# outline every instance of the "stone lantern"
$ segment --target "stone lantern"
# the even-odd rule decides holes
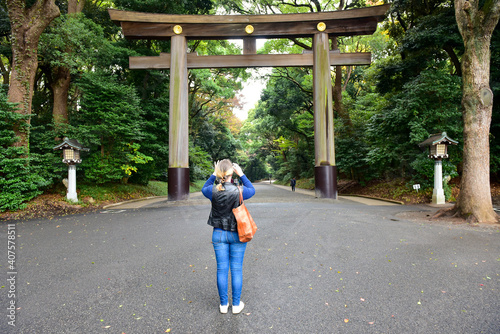
[[[443,187],[442,170],[442,158],[448,158],[448,154],[447,149],[448,145],[457,145],[459,141],[456,141],[448,137],[446,131],[441,133],[429,135],[428,139],[423,142],[419,144],[419,147],[429,147],[429,153],[428,157],[435,160],[434,171],[434,186],[432,200],[432,204],[445,204],[445,199]]]
[[[78,201],[76,189],[76,164],[83,162],[80,157],[80,151],[89,151],[89,149],[82,146],[77,140],[73,139],[69,139],[65,137],[62,143],[58,145],[53,148],[55,150],[60,149],[63,153],[63,157],[62,162],[68,164],[68,175],[67,196],[66,196],[69,201],[77,202]]]

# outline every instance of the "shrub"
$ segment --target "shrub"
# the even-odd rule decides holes
[[[413,176],[411,182],[416,185],[417,183],[421,185],[422,190],[433,188],[434,184],[434,160],[428,158],[426,155],[422,154],[415,159],[411,164],[411,166],[415,172]],[[451,198],[451,187],[448,183],[447,179],[456,177],[458,174],[456,166],[447,160],[443,160],[442,170],[443,174],[443,188],[445,196],[447,200]]]
[[[12,146],[17,140],[14,129],[17,127],[24,131],[28,130],[25,120],[28,116],[24,116],[14,112],[15,108],[14,104],[7,102],[6,94],[0,91],[0,190],[0,211],[15,210],[26,207],[25,203],[35,197],[43,193],[43,189],[48,186],[51,182],[42,177],[39,172],[32,164],[32,160],[29,156],[29,153],[25,147],[18,147]]]

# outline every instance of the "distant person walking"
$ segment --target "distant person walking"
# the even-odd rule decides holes
[[[293,192],[295,191],[296,181],[295,177],[290,181],[290,185],[291,187]]]
[[[228,294],[228,274],[230,269],[231,273],[232,297],[232,314],[238,314],[243,310],[244,304],[240,299],[241,295],[243,278],[242,275],[242,268],[246,244],[239,241],[236,221],[232,209],[239,206],[239,192],[238,187],[231,182],[233,171],[238,175],[243,183],[242,192],[244,200],[252,197],[255,193],[255,189],[242,170],[237,164],[233,164],[229,159],[225,159],[216,163],[214,171],[203,187],[202,192],[204,196],[211,200],[212,206],[208,221],[208,224],[214,227],[212,235],[212,241],[216,257],[217,265],[217,284],[220,301],[219,309],[221,313],[227,313],[229,305]],[[214,185],[215,179],[219,180]]]

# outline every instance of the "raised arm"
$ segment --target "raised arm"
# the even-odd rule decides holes
[[[235,173],[239,176],[243,183],[242,193],[243,195],[243,200],[248,199],[252,197],[255,193],[255,189],[251,182],[250,181],[243,172],[241,168],[238,164],[234,163],[233,164],[233,169]]]
[[[243,175],[240,177],[243,183],[242,194],[243,192],[243,199],[245,200],[251,198],[255,193],[256,192],[254,187],[250,181],[246,176],[247,175]]]
[[[212,191],[214,182],[216,178],[216,177],[213,173],[203,186],[201,192],[202,190],[203,195],[210,200],[212,200]]]

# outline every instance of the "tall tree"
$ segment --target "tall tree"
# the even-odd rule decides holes
[[[352,122],[349,114],[344,107],[342,99],[343,86],[342,83],[342,66],[338,65],[335,68],[335,73],[334,84],[332,88],[333,105],[333,109],[337,116],[343,120],[349,133],[352,127]],[[339,49],[339,36],[331,36],[332,46],[332,50],[340,52]],[[344,10],[345,0],[340,0],[338,7],[338,10]]]
[[[52,69],[53,79],[51,86],[54,95],[53,112],[53,119],[56,126],[61,123],[68,123],[68,106],[67,102],[71,79],[70,70],[69,66],[60,65],[62,66],[56,66]],[[85,4],[85,0],[68,0],[68,16],[73,16],[79,13],[81,13]],[[67,54],[71,55],[72,51],[68,45],[65,50]]]
[[[34,2],[32,6],[28,7],[25,0],[7,0],[7,7],[11,24],[12,64],[12,69],[8,97],[9,102],[20,103],[17,112],[23,115],[30,115],[35,77],[38,65],[38,44],[40,36],[45,28],[49,25],[52,20],[60,15],[59,9],[55,3],[55,0],[38,0]],[[21,127],[16,127],[15,132],[19,140],[12,145],[16,146],[20,146],[28,148],[29,136],[29,131],[23,131]],[[25,122],[30,123],[29,117]]]
[[[455,209],[459,214],[469,217],[470,221],[485,222],[498,222],[499,218],[493,209],[491,196],[490,181],[489,137],[492,114],[493,94],[489,86],[490,72],[490,44],[492,35],[500,16],[500,0],[455,0],[455,12],[458,26],[464,42],[464,53],[462,59],[462,74],[463,86],[462,107],[464,126],[464,138],[463,171],[460,188],[460,194]]]

